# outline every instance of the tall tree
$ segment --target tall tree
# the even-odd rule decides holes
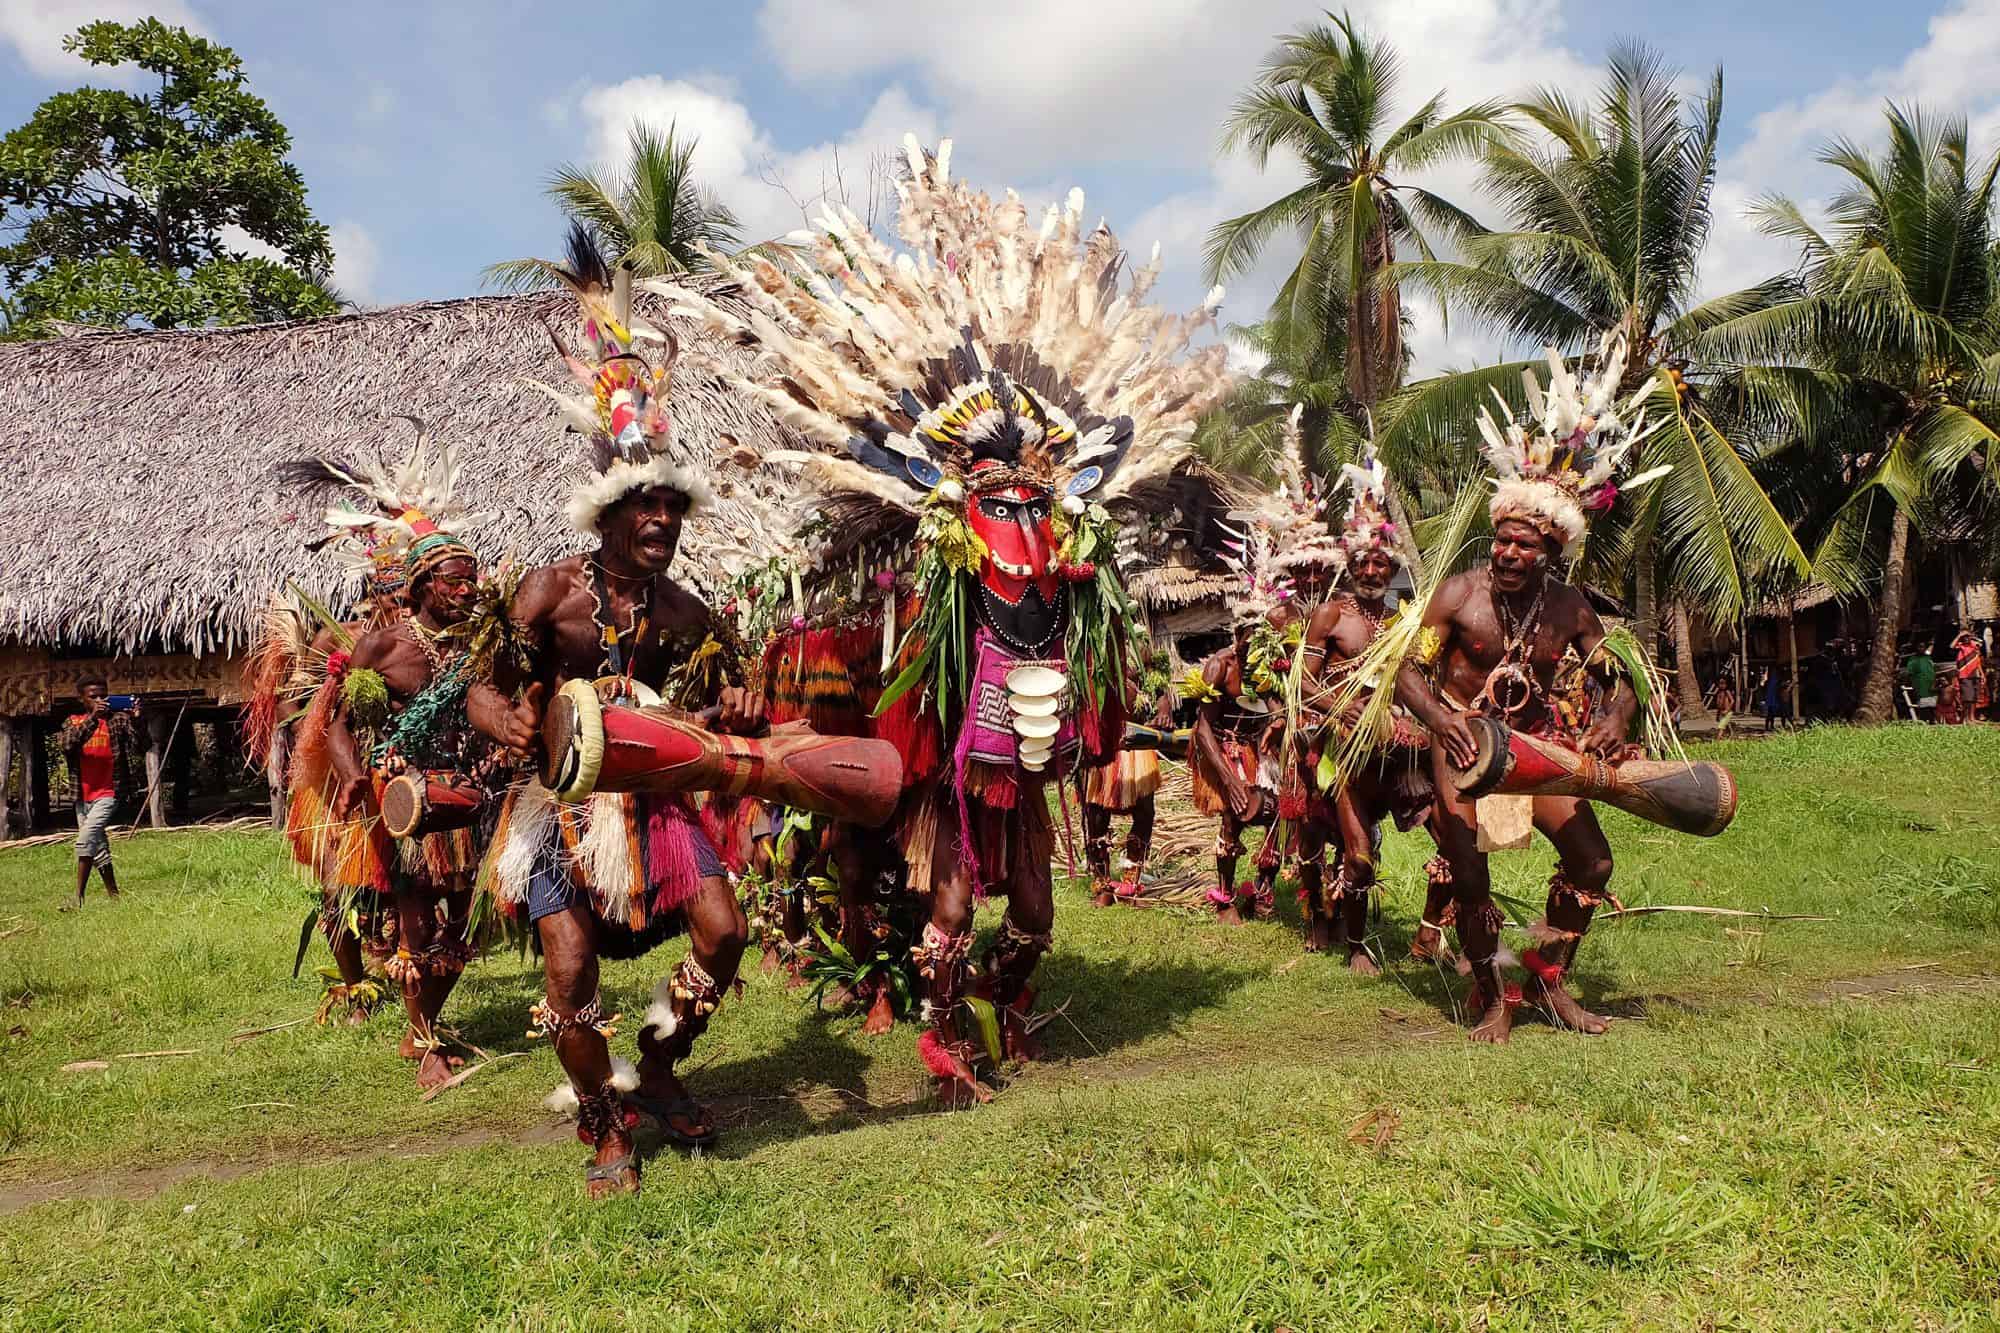
[[[565,164],[551,176],[546,191],[571,220],[588,228],[609,262],[624,265],[640,278],[700,271],[708,266],[703,250],[727,251],[739,245],[740,225],[732,211],[696,179],[692,158],[699,140],[679,137],[673,125],[663,133],[635,120],[629,129],[627,162],[615,171]],[[512,291],[539,290],[559,285],[549,262],[530,258],[491,265],[484,274],[489,285]]]
[[[52,320],[156,328],[330,314],[338,305],[325,282],[332,258],[327,229],[312,217],[300,171],[286,160],[291,138],[263,101],[249,91],[241,63],[233,50],[149,18],[138,23],[91,22],[65,40],[64,48],[99,66],[131,65],[158,77],[158,89],[142,94],[88,87],[52,96],[0,143],[0,263],[13,309],[7,337],[43,336]],[[246,239],[277,257],[250,254]]]
[[[1965,544],[1984,563],[1994,551],[1995,447],[2000,444],[2000,283],[1996,283],[1992,209],[2000,154],[1973,159],[1963,117],[1935,117],[1891,104],[1885,108],[1889,142],[1879,156],[1844,138],[1827,145],[1819,159],[1845,173],[1846,185],[1829,203],[1825,227],[1815,226],[1797,204],[1780,196],[1760,201],[1756,214],[1767,233],[1797,241],[1803,249],[1801,289],[1792,299],[1723,323],[1708,332],[1709,345],[1759,369],[1744,378],[1753,406],[1797,426],[1805,441],[1836,461],[1848,482],[1820,540],[1818,565],[1847,573],[1882,569],[1874,642],[1859,716],[1873,722],[1893,717],[1893,685],[1908,553],[1913,533]]]
[[[1397,263],[1385,277],[1417,285],[1512,338],[1575,353],[1592,351],[1604,330],[1622,329],[1631,350],[1620,393],[1646,392],[1647,415],[1666,424],[1645,443],[1643,467],[1672,465],[1664,479],[1638,492],[1598,525],[1587,547],[1591,578],[1633,578],[1640,634],[1650,645],[1658,632],[1661,600],[1679,599],[1717,623],[1727,623],[1743,609],[1758,577],[1776,565],[1802,571],[1808,560],[1755,474],[1749,452],[1732,444],[1722,424],[1728,371],[1705,360],[1702,335],[1726,320],[1763,308],[1785,293],[1780,279],[1699,302],[1697,264],[1708,234],[1722,104],[1722,75],[1717,69],[1704,96],[1689,107],[1676,89],[1676,77],[1650,51],[1634,46],[1615,50],[1594,106],[1581,105],[1562,89],[1543,89],[1513,109],[1540,133],[1537,139],[1491,143],[1484,153],[1485,182],[1509,212],[1510,228],[1463,239],[1461,260]],[[1458,430],[1495,390],[1520,403],[1520,371],[1534,362],[1514,362],[1416,384],[1398,401],[1389,432],[1396,445]],[[1683,644],[1683,699],[1699,707]]]
[[[1402,302],[1395,282],[1380,281],[1403,245],[1428,259],[1435,257],[1431,234],[1458,240],[1482,230],[1469,214],[1440,195],[1407,182],[1407,174],[1478,149],[1501,134],[1504,118],[1498,103],[1482,103],[1447,114],[1442,91],[1393,124],[1402,61],[1390,45],[1356,28],[1348,15],[1283,37],[1252,87],[1237,102],[1221,134],[1222,151],[1246,151],[1262,169],[1275,153],[1292,155],[1305,169],[1306,181],[1276,200],[1212,228],[1204,252],[1211,283],[1247,271],[1285,230],[1295,234],[1301,251],[1275,300],[1261,334],[1292,366],[1317,365],[1311,383],[1344,392],[1307,399],[1303,431],[1315,448],[1342,452],[1334,431],[1350,437],[1372,408],[1401,382],[1407,363]],[[1402,497],[1391,493],[1399,522]],[[1335,412],[1349,419],[1336,429]]]

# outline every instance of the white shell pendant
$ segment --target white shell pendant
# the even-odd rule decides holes
[[[1031,772],[1041,772],[1052,756],[1055,737],[1060,729],[1061,697],[1068,685],[1066,673],[1047,666],[1034,665],[1014,668],[1006,677],[1010,709],[1014,716],[1013,727],[1020,740],[1016,755],[1023,768]]]

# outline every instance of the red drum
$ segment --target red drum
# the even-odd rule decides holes
[[[745,795],[875,828],[888,822],[902,794],[902,761],[894,745],[882,740],[820,735],[803,728],[780,727],[761,740],[718,734],[662,707],[604,704],[591,681],[568,682],[549,705],[544,717],[545,783],[561,801],[580,801],[595,791],[669,794],[700,791]]]
[[[1567,796],[1602,802],[1659,825],[1699,836],[1715,836],[1728,827],[1737,809],[1737,787],[1727,768],[1711,762],[1636,759],[1614,764],[1514,730],[1491,718],[1471,718],[1480,752],[1472,766],[1456,774],[1455,786],[1467,800],[1491,794]]]
[[[478,820],[485,792],[460,775],[449,771],[429,772],[408,771],[389,780],[383,787],[380,802],[384,830],[399,838],[417,837],[469,827]]]

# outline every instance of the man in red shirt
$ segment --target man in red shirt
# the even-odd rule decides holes
[[[129,792],[130,757],[132,746],[132,713],[112,710],[107,701],[107,688],[104,680],[88,680],[81,684],[81,695],[87,711],[68,717],[59,737],[77,790],[77,906],[81,907],[93,867],[100,873],[108,895],[116,899],[118,892],[107,833],[118,806]]]

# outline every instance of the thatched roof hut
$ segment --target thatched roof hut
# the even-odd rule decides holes
[[[112,689],[166,702],[177,721],[221,720],[239,699],[240,655],[252,642],[264,610],[290,579],[339,611],[357,595],[331,558],[306,549],[322,535],[327,489],[304,494],[277,483],[279,464],[315,455],[342,462],[377,452],[399,458],[412,436],[400,413],[425,418],[438,442],[463,446],[465,496],[500,519],[467,535],[484,554],[546,561],[588,544],[561,516],[564,499],[585,468],[583,441],[565,433],[553,404],[518,378],[565,379],[544,325],[574,330],[575,304],[565,293],[436,301],[285,324],[156,332],[77,331],[55,340],[0,345],[0,453],[9,474],[0,494],[0,540],[8,551],[0,584],[0,834],[3,838],[9,749],[46,764],[40,737],[85,676],[106,675]],[[741,366],[746,353],[666,314],[667,300],[645,295],[639,305],[654,323],[673,327],[685,347],[670,399],[682,441],[769,446],[780,433],[770,416],[723,386],[712,365]],[[727,502],[690,520],[675,574],[703,584],[714,566],[704,559],[739,521]],[[47,806],[46,778],[30,777],[37,807]]]
[[[467,454],[464,487],[476,506],[505,516],[471,539],[486,552],[544,560],[585,546],[561,515],[562,504],[583,466],[581,442],[564,431],[548,399],[517,381],[524,374],[559,382],[563,375],[544,326],[572,327],[575,304],[564,293],[430,302],[294,323],[186,331],[107,333],[0,346],[0,451],[14,475],[0,497],[0,534],[9,546],[8,575],[0,585],[0,644],[230,654],[249,643],[263,609],[290,579],[332,604],[347,600],[335,563],[304,548],[325,533],[319,519],[327,494],[286,493],[273,479],[280,463],[313,455],[342,461],[373,450],[399,456],[411,437],[397,413],[423,417],[440,443],[459,442]],[[671,401],[682,437],[770,442],[777,430],[768,416],[685,359],[675,378]],[[653,321],[672,325],[689,351],[736,364],[745,354],[664,313],[664,299],[641,300]],[[695,520],[683,549],[698,554],[708,518]],[[700,580],[701,561],[683,558],[677,571]]]

